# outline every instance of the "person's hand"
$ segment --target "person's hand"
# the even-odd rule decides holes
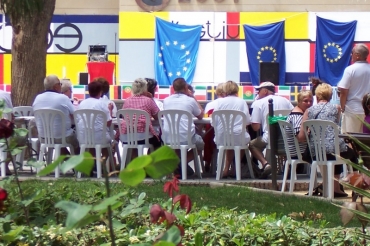
[[[142,95],[147,96],[145,97],[153,98],[153,95],[149,92],[145,91],[147,92],[143,92]]]

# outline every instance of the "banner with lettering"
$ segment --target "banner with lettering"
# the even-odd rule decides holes
[[[246,46],[246,50],[248,58],[248,62],[250,73],[251,81],[253,85],[259,85],[261,81],[260,80],[260,69],[259,67],[261,62],[279,63],[279,84],[284,86],[285,82],[286,63],[285,54],[284,31],[284,21],[280,22],[261,26],[257,26],[243,25],[244,29]]]
[[[345,22],[338,22],[318,17],[317,18],[316,41],[315,64],[315,76],[332,85],[336,85],[342,77],[344,69],[350,64],[352,48],[356,29],[357,21]]]
[[[184,78],[190,85],[193,80],[196,65],[202,26],[200,25],[189,26],[171,23],[156,17],[155,47],[154,52],[154,66],[156,79],[160,85],[172,85],[173,80],[179,77]]]

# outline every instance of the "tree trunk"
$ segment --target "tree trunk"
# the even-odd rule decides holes
[[[35,10],[30,13],[21,15],[9,14],[10,21],[13,29],[12,48],[12,52],[11,91],[13,106],[27,106],[32,104],[36,95],[44,90],[43,81],[46,75],[46,57],[48,42],[48,33],[52,17],[54,12],[56,0],[43,0],[43,6],[41,11]]]

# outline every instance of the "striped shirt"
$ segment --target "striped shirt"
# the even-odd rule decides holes
[[[295,147],[294,140],[293,138],[297,136],[299,134],[302,121],[303,117],[303,113],[299,112],[291,112],[288,116],[286,121],[292,124],[293,128],[294,129],[292,129],[288,127],[286,128],[287,140],[289,148],[290,153],[292,157],[296,157],[297,155],[297,151]],[[307,147],[307,143],[301,143],[300,141],[299,146],[300,152],[303,153]]]

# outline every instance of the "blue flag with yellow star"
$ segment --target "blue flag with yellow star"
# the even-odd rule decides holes
[[[244,27],[246,46],[246,50],[248,58],[248,62],[251,80],[253,85],[257,85],[265,81],[260,81],[260,63],[264,62],[273,63],[279,63],[279,85],[284,85],[285,83],[286,62],[285,55],[284,30],[284,21],[281,22],[260,26],[243,25]]]
[[[332,85],[336,85],[342,77],[344,69],[350,64],[351,56],[356,28],[357,21],[345,22],[338,22],[317,17],[316,43],[315,64],[315,76]]]
[[[195,71],[199,45],[200,41],[202,26],[200,25],[190,26],[180,25],[165,21],[159,18],[156,18],[156,28],[154,57],[155,67],[155,75],[156,79],[160,85],[172,85],[173,80],[179,77],[184,78],[190,85],[193,79]]]

